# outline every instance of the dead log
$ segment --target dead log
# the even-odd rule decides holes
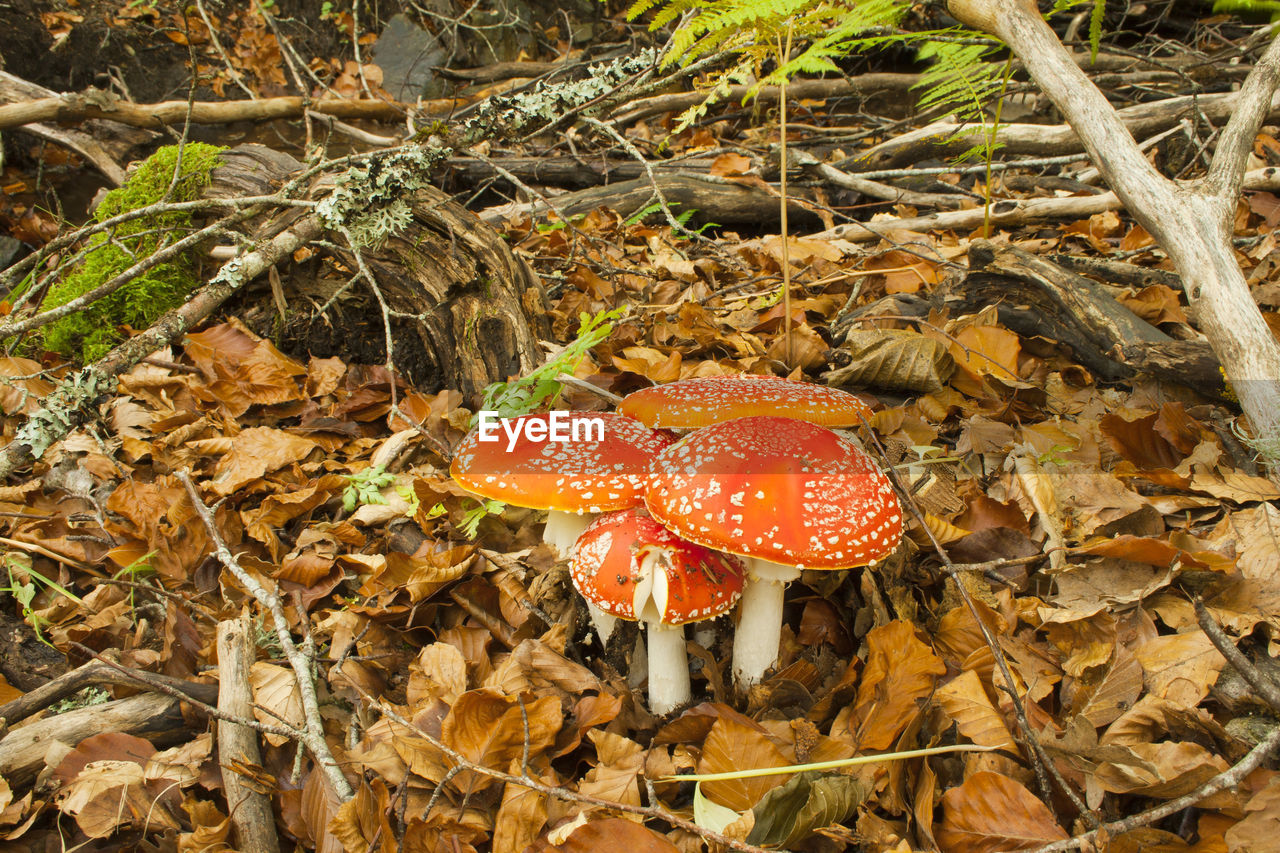
[[[723,225],[763,225],[779,221],[779,196],[763,188],[704,175],[675,173],[657,175],[654,183],[645,177],[582,190],[558,196],[552,201],[561,216],[569,217],[587,213],[599,207],[608,207],[625,218],[655,203],[654,186],[658,189],[677,215],[695,210],[694,220],[700,223],[713,222]],[[545,215],[551,207],[542,201],[514,203],[492,207],[481,212],[480,217],[487,222],[498,223],[507,218]],[[804,202],[817,198],[811,189],[798,188],[789,192],[788,217],[806,227],[818,226],[822,222],[812,207]]]
[[[495,230],[435,188],[425,186],[407,198],[413,214],[412,224],[377,249],[362,250],[390,312],[395,366],[409,382],[423,389],[453,388],[471,394],[496,381],[528,371],[541,362],[536,336],[546,309],[541,283],[526,262],[514,254]],[[288,311],[282,327],[272,301],[256,291],[246,295],[245,322],[258,333],[278,341],[286,351],[370,363],[385,362],[386,344],[380,302],[362,281],[330,300],[348,282],[312,272],[310,267],[296,267],[283,280]],[[265,194],[303,168],[293,158],[262,146],[245,144],[224,153],[207,196],[222,198]],[[251,231],[273,231],[302,215],[295,210],[252,221]],[[348,248],[339,253],[342,265],[353,272],[359,266]],[[329,235],[330,243],[344,244],[342,235]]]
[[[988,305],[996,305],[1002,323],[1025,337],[1040,336],[1069,347],[1077,360],[1105,382],[1126,381],[1141,373],[1187,385],[1204,394],[1222,398],[1225,390],[1219,366],[1207,341],[1178,341],[1146,322],[1113,298],[1102,284],[1063,268],[1047,259],[1013,247],[997,247],[985,241],[975,241],[969,251],[970,273],[942,292],[942,299],[953,315],[977,311]]]
[[[1125,382],[1141,374],[1184,385],[1210,397],[1227,398],[1219,363],[1207,341],[1177,341],[1146,322],[1114,299],[1105,286],[1063,268],[1049,260],[1012,247],[997,247],[986,241],[975,241],[969,252],[970,271],[924,298],[909,294],[891,295],[861,308],[838,321],[831,331],[838,342],[862,320],[881,316],[924,319],[939,311],[953,317],[978,312],[994,304],[1002,324],[1023,337],[1041,337],[1066,347],[1078,361],[1105,382]],[[832,352],[838,367],[840,349]]]

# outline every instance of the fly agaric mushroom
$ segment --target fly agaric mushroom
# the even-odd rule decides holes
[[[486,439],[480,427],[473,429],[456,448],[450,468],[452,478],[465,489],[482,497],[529,508],[550,510],[542,538],[561,554],[569,555],[577,538],[598,514],[642,504],[645,474],[654,455],[673,441],[671,434],[650,429],[633,418],[606,412],[557,412],[527,415],[508,419]],[[590,615],[603,643],[612,632],[615,620],[593,609]],[[560,417],[567,420],[570,441],[535,440],[531,435],[556,436],[555,425]],[[590,428],[589,423],[597,419],[603,426],[603,437]],[[574,431],[579,421],[588,421],[587,430]]]
[[[655,428],[687,429],[700,428],[740,417],[770,415],[793,418],[830,427],[860,426],[874,414],[869,406],[853,394],[825,386],[773,376],[727,375],[691,378],[640,390],[628,395],[619,406],[619,412],[637,419]]]
[[[741,595],[744,581],[742,564],[738,559],[679,538],[642,511],[631,509],[604,515],[594,521],[579,539],[571,564],[571,578],[579,593],[595,606],[619,618],[642,621],[647,624],[648,688],[650,710],[661,716],[690,701],[691,693],[683,624],[714,618],[728,611]]]
[[[841,569],[873,564],[897,548],[902,530],[900,507],[889,480],[866,453],[824,427],[789,418],[764,416],[741,418],[708,427],[691,434],[659,453],[651,468],[646,504],[653,517],[685,539],[744,557],[748,573],[734,645],[734,676],[744,688],[759,681],[776,660],[779,645],[785,584],[799,577],[801,569]]]

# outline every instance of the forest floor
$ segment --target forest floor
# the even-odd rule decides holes
[[[785,849],[966,853],[1067,849],[1204,853],[1275,850],[1280,814],[1277,631],[1280,627],[1280,488],[1257,463],[1231,387],[1199,330],[1169,260],[1104,187],[1074,137],[1032,87],[1013,80],[992,165],[953,159],[973,142],[915,103],[919,65],[899,54],[851,59],[843,77],[795,81],[788,94],[790,238],[780,238],[777,89],[744,106],[737,92],[676,133],[676,116],[702,99],[683,78],[557,133],[487,141],[439,162],[430,182],[468,209],[466,240],[437,224],[451,210],[427,188],[412,197],[413,236],[353,249],[350,229],[303,235],[198,326],[116,364],[91,413],[0,486],[0,851],[107,850],[530,851]],[[125,165],[179,139],[227,146],[210,185],[225,198],[256,197],[228,164],[270,148],[324,174],[305,190],[318,200],[354,158],[453,132],[487,100],[633,53],[649,34],[604,7],[491,28],[459,26],[458,10],[409,6],[404,20],[340,3],[207,4],[127,3],[20,3],[0,5],[6,78],[0,86],[0,265],[8,285],[77,268],[95,195],[133,173]],[[544,404],[597,413],[642,387],[703,375],[773,374],[851,390],[875,410],[860,435],[897,486],[907,530],[900,548],[871,568],[805,573],[787,589],[778,666],[743,696],[732,684],[733,615],[689,641],[694,701],[664,717],[648,711],[643,635],[629,623],[602,649],[536,511],[478,500],[449,477],[450,457],[488,393],[528,394],[516,374],[538,365],[565,380]],[[1097,61],[1087,67],[1166,175],[1198,175],[1220,120],[1213,111],[1251,63],[1258,29],[1196,5],[1155,2],[1111,16]],[[1235,253],[1267,322],[1280,338],[1280,178],[1280,112],[1259,133],[1234,228]],[[74,353],[52,353],[14,291],[5,302],[0,397],[6,441],[44,416],[54,389],[77,374]],[[301,203],[223,225],[191,255],[189,274],[206,283],[241,245],[287,235],[308,215]],[[415,247],[476,274],[440,289],[440,308],[413,301],[437,281],[409,262]],[[23,120],[5,111],[92,86],[104,90]],[[115,341],[142,341],[145,325],[102,322]],[[404,44],[436,57],[424,77],[403,61]],[[781,768],[774,773],[698,782],[671,777]],[[171,228],[178,237],[215,219],[204,208]],[[184,127],[183,115],[224,103],[231,111]],[[150,121],[163,101],[181,102],[177,120]],[[793,766],[858,758],[864,762],[797,773]]]

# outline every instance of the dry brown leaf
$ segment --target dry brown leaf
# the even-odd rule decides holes
[[[1002,381],[1018,380],[1018,360],[1021,350],[1019,336],[1003,327],[969,325],[956,334],[948,350],[957,366],[975,377],[991,376]]]
[[[1117,719],[1134,705],[1141,693],[1143,685],[1141,667],[1134,655],[1124,646],[1117,646],[1102,678],[1087,694],[1087,700],[1079,712],[1096,728],[1105,727]]]
[[[305,720],[301,698],[292,669],[261,661],[255,661],[250,668],[249,681],[254,693],[255,717],[262,724],[276,726],[284,724],[302,728]],[[264,732],[263,737],[271,744],[278,746],[288,741],[287,736]],[[270,709],[272,713],[268,713],[265,709]]]
[[[841,712],[832,727],[831,735],[846,740],[860,750],[888,749],[920,713],[919,701],[933,692],[936,678],[947,671],[944,662],[917,636],[915,627],[906,621],[897,620],[871,630],[866,638],[868,653],[856,699],[852,707]]]
[[[1272,776],[1266,787],[1254,794],[1245,806],[1245,816],[1225,833],[1225,839],[1229,853],[1253,853],[1267,849],[1275,844],[1280,835],[1280,776]]]
[[[1193,631],[1151,639],[1137,648],[1135,654],[1145,673],[1148,690],[1151,695],[1190,707],[1197,705],[1209,692],[1226,661],[1203,632],[1197,628]]]
[[[267,427],[254,427],[243,431],[234,439],[230,450],[219,462],[209,483],[213,491],[222,497],[231,494],[248,484],[287,465],[301,461],[317,446],[314,441],[280,430]]]
[[[942,798],[943,820],[934,826],[934,835],[943,853],[999,853],[1033,849],[1068,837],[1067,833],[1056,823],[1050,810],[1019,783],[1003,775],[985,771],[974,774],[960,786],[947,791]]]
[[[493,853],[521,853],[536,841],[547,821],[548,812],[546,795],[529,788],[508,783],[504,788],[501,803],[496,813],[492,849]],[[558,784],[556,779],[545,775],[540,781],[552,785]]]
[[[1136,744],[1126,747],[1131,758],[1123,762],[1109,761],[1099,764],[1093,774],[1103,789],[1115,793],[1130,793],[1169,799],[1183,796],[1228,768],[1227,762],[1195,742],[1167,742]]]
[[[617,850],[629,853],[682,853],[679,849],[664,837],[636,822],[619,818],[609,818],[589,822],[575,829],[565,842],[550,849],[571,853],[599,853],[606,850]]]
[[[941,392],[955,370],[955,363],[944,344],[915,332],[900,330],[854,330],[848,332],[840,348],[851,356],[850,363],[824,374],[824,381],[831,386],[853,385],[919,392]]]
[[[703,744],[698,773],[705,774],[785,766],[792,762],[769,737],[754,727],[745,724],[731,717],[717,719]],[[750,809],[770,790],[786,781],[788,777],[784,775],[769,776],[706,782],[701,785],[704,795],[719,804],[739,812]]]
[[[943,711],[956,723],[961,735],[978,745],[1016,749],[1016,744],[1003,719],[988,697],[976,671],[966,671],[938,689],[935,696]]]
[[[644,750],[635,742],[625,737],[598,729],[593,729],[588,732],[589,739],[595,746],[599,762],[587,772],[577,786],[579,793],[611,801],[634,805],[640,805],[639,775],[644,769]]]
[[[360,850],[369,853],[395,853],[397,846],[395,835],[390,823],[389,812],[390,798],[384,782],[380,779],[375,779],[369,784],[360,784],[353,797],[342,804],[327,825],[328,832],[341,843],[347,851]],[[374,839],[378,839],[378,847],[373,846]]]
[[[147,827],[153,830],[176,829],[180,826],[164,801],[176,806],[178,801],[171,788],[169,797],[158,797],[148,788],[142,766],[135,761],[121,760],[102,760],[89,763],[57,794],[61,810],[75,818],[77,825],[90,838],[105,838],[124,828]]]
[[[463,693],[454,704],[442,723],[440,739],[472,763],[484,767],[505,770],[513,759],[519,759],[526,748],[532,759],[551,746],[563,722],[558,698],[550,696],[535,699],[531,694],[513,697],[482,689]],[[493,782],[492,778],[467,771],[454,777],[454,784],[458,790],[479,790],[489,787]]]

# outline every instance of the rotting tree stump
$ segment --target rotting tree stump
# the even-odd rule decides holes
[[[540,363],[539,334],[547,322],[545,293],[535,272],[504,243],[499,232],[429,185],[406,197],[413,214],[412,224],[377,249],[362,249],[363,259],[375,278],[389,314],[394,367],[406,380],[421,390],[452,388],[471,395],[492,382],[527,372]],[[309,259],[278,271],[283,306],[259,285],[247,290],[236,308],[248,326],[294,355],[337,356],[353,363],[382,364],[387,360],[383,308],[365,280],[350,283],[360,266],[341,235],[329,233],[324,239],[345,248],[335,253],[342,278],[328,266]],[[227,198],[270,194],[304,168],[295,159],[261,145],[243,145],[226,151],[206,195]],[[261,240],[306,214],[297,208],[277,208],[248,223],[251,235]]]

